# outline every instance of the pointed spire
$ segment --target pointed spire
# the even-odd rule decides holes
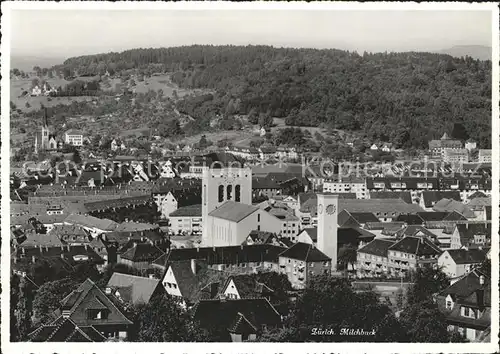
[[[48,127],[48,122],[47,111],[47,107],[44,107],[44,112],[43,125],[44,127]]]

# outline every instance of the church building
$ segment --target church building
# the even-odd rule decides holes
[[[47,113],[47,109],[45,107],[43,122],[43,124],[40,131],[36,132],[35,137],[35,150],[34,148],[36,154],[44,150],[56,150],[58,146],[58,142],[57,142],[55,134],[51,133],[48,123]]]

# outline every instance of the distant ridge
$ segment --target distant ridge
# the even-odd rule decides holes
[[[469,56],[475,59],[484,60],[492,60],[492,48],[488,46],[476,45],[462,45],[458,46],[454,46],[448,49],[439,50],[438,53],[450,55],[454,57],[462,57]]]
[[[59,58],[55,57],[45,57],[31,56],[15,55],[11,55],[11,69],[16,68],[23,71],[31,71],[34,66],[38,66],[42,68],[49,68],[56,65],[61,64],[64,60],[64,58],[60,57]]]

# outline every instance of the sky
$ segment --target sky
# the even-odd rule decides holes
[[[435,51],[459,45],[478,45],[491,46],[491,11],[409,11],[297,10],[133,10],[114,10],[110,11],[82,10],[13,10],[11,20],[11,56],[55,57],[66,58],[74,56],[124,50],[141,47],[165,47],[198,44],[230,44],[237,45],[258,44],[289,47],[335,48],[339,49],[375,52],[392,51]]]

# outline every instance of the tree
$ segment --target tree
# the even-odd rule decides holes
[[[148,304],[137,309],[138,316],[135,323],[138,330],[137,341],[144,342],[182,342],[207,341],[206,332],[201,329],[191,318],[189,314],[179,305],[178,300],[166,294],[165,295],[152,298]]]
[[[357,259],[357,252],[356,248],[351,245],[342,246],[339,250],[338,258],[338,262],[342,269],[344,269],[347,273],[349,265],[353,265],[356,263]]]
[[[204,149],[212,144],[207,140],[205,135],[202,135],[199,141],[198,145],[200,149]]]
[[[258,124],[259,120],[259,116],[256,110],[257,109],[252,108],[248,114],[247,119],[249,123],[254,124]]]
[[[269,128],[273,126],[273,119],[269,113],[262,114],[262,112],[259,117],[259,121],[258,121],[260,126],[265,128]]]
[[[33,324],[35,328],[43,324],[45,324],[50,317],[51,313],[60,307],[60,301],[73,290],[79,286],[78,282],[70,278],[64,278],[64,279],[47,282],[42,285],[37,291],[33,303]]]
[[[320,275],[313,278],[307,285],[302,295],[299,296],[291,310],[291,314],[287,319],[284,326],[287,331],[279,331],[277,335],[293,334],[292,338],[286,338],[290,341],[322,341],[326,342],[339,341],[384,341],[389,340],[398,341],[404,338],[404,334],[401,330],[389,307],[379,302],[377,295],[372,292],[355,293],[350,284],[346,279],[335,279],[328,275]],[[345,336],[339,335],[341,328],[354,328],[367,331],[375,331],[375,336]],[[338,335],[314,335],[314,329],[319,327],[326,329],[331,329]],[[296,329],[295,333],[292,329]]]
[[[454,139],[462,141],[466,141],[469,137],[469,136],[466,129],[462,123],[455,123],[452,130],[451,137]]]
[[[28,335],[32,330],[31,317],[32,313],[33,293],[33,285],[30,281],[23,277],[20,282],[19,290],[19,298],[20,300],[16,309],[16,324],[18,335],[18,341],[25,341],[28,339]]]
[[[418,268],[412,277],[413,283],[408,290],[407,295],[407,301],[410,306],[430,301],[433,295],[445,289],[449,284],[449,279],[445,273],[440,269],[435,269],[431,267],[425,267],[423,268]]]
[[[20,299],[20,288],[19,290],[20,283],[20,279],[18,275],[15,274],[11,275],[10,292],[10,342],[14,342],[18,341],[19,334],[18,331],[16,313],[16,309],[19,303]]]
[[[178,119],[174,119],[168,122],[168,131],[170,136],[175,136],[182,135],[183,133],[182,128],[181,130],[180,124]]]
[[[414,304],[407,307],[401,314],[400,321],[407,333],[410,342],[432,343],[445,342],[449,342],[451,338],[447,328],[448,326],[444,315],[432,301],[426,301],[418,304]]]

